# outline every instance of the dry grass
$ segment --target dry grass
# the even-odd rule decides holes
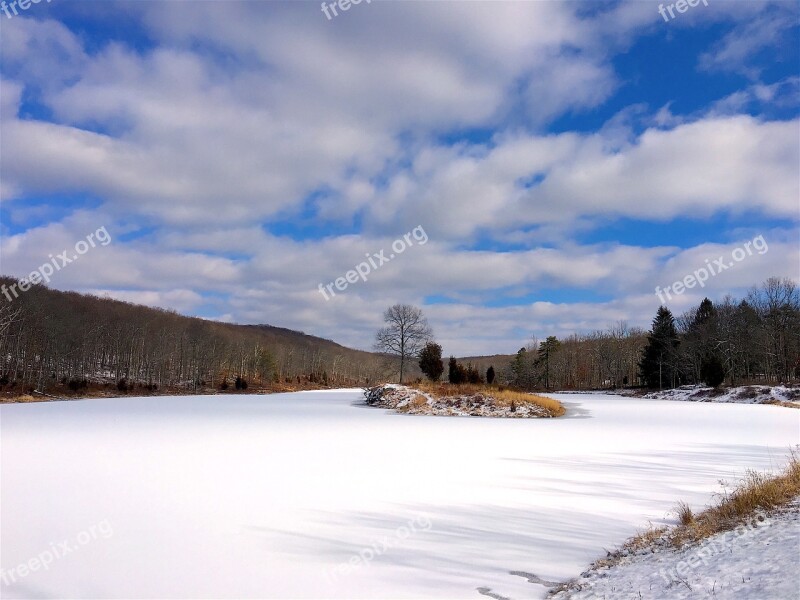
[[[722,494],[720,503],[695,516],[689,523],[683,523],[673,532],[672,539],[673,545],[681,545],[688,541],[697,541],[723,531],[731,530],[747,519],[755,515],[757,511],[770,511],[785,505],[800,496],[800,458],[793,450],[786,470],[777,477],[752,471],[748,471],[745,477],[729,494],[727,490]]]
[[[771,405],[775,405],[789,408],[800,409],[800,404],[793,402],[789,402],[773,399],[774,400],[769,400],[762,403],[763,404]]]
[[[800,496],[800,459],[794,450],[790,456],[789,463],[784,472],[776,476],[749,471],[744,479],[730,493],[724,491],[717,505],[695,515],[686,503],[679,502],[675,511],[680,521],[679,525],[673,528],[651,526],[626,542],[619,551],[609,552],[607,557],[597,560],[592,564],[592,568],[610,567],[619,562],[626,552],[634,552],[653,547],[658,544],[666,544],[679,548],[688,543],[695,543],[721,532],[732,530],[758,516],[759,511],[769,511],[781,508]]]
[[[752,471],[748,471],[744,479],[729,493],[727,489],[721,494],[719,503],[695,515],[686,503],[679,502],[675,511],[681,523],[668,533],[669,542],[676,547],[680,547],[689,542],[697,542],[718,533],[731,530],[757,515],[758,511],[770,511],[784,506],[800,496],[800,459],[794,450],[790,456],[789,462],[784,472],[776,476]],[[628,541],[624,547],[641,548],[643,543],[654,540],[666,532],[665,528],[651,529]]]
[[[427,405],[427,399],[423,396],[419,394],[415,394],[410,400],[408,404],[404,406],[396,408],[398,412],[408,412],[413,409],[419,410]]]
[[[680,524],[684,526],[690,525],[694,520],[694,515],[689,505],[682,501],[680,501],[676,510],[679,520]]]
[[[507,389],[502,386],[491,386],[483,384],[455,384],[431,382],[422,382],[413,386],[437,398],[457,396],[472,396],[479,395],[494,398],[497,404],[514,407],[525,404],[532,404],[544,408],[552,416],[556,417],[564,415],[566,411],[561,403],[554,399],[542,396]]]

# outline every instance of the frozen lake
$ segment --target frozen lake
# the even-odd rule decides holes
[[[511,598],[541,598],[547,589],[511,571],[531,573],[550,582],[577,576],[592,561],[648,524],[673,521],[669,512],[680,499],[699,509],[720,490],[719,479],[733,481],[747,469],[780,469],[791,446],[800,443],[800,411],[782,407],[641,400],[599,395],[555,395],[569,408],[567,418],[522,420],[408,416],[362,406],[360,389],[261,396],[150,397],[0,406],[0,447],[2,451],[0,561],[3,571],[0,595],[5,598],[261,598],[388,598],[435,597],[480,598],[477,587]]]

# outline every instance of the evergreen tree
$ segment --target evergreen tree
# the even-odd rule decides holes
[[[696,381],[705,380],[701,372],[703,364],[711,361],[722,365],[722,359],[719,353],[720,349],[718,330],[718,319],[717,310],[710,299],[704,298],[685,329],[685,334],[683,338],[682,352],[684,356],[685,370]]]
[[[717,387],[722,384],[725,378],[725,370],[721,360],[717,354],[712,353],[703,358],[701,363],[700,374],[702,381],[711,387]]]
[[[458,365],[456,360],[454,356],[449,357],[448,370],[448,381],[451,383],[458,383],[457,378]]]
[[[466,374],[468,383],[475,384],[479,384],[483,382],[481,375],[477,368],[470,363],[467,367]]]
[[[526,348],[522,346],[517,353],[510,366],[513,380],[516,385],[520,385],[525,375],[526,367]]]
[[[462,365],[458,364],[455,358],[452,355],[449,360],[448,378],[450,383],[455,384],[461,384],[467,382],[467,371]]]
[[[493,367],[494,366],[489,366],[486,373],[486,383],[491,385],[493,382],[495,378],[495,371]]]
[[[543,367],[544,371],[542,375],[545,385],[545,389],[549,389],[550,373],[550,363],[552,355],[559,350],[561,344],[555,336],[548,336],[546,340],[540,343],[539,349],[538,366]]]
[[[442,350],[441,346],[433,342],[428,342],[419,354],[419,366],[423,373],[432,381],[438,381],[444,370],[444,366],[441,354]]]
[[[639,366],[641,376],[649,387],[654,388],[675,387],[678,381],[678,351],[679,341],[674,319],[672,313],[664,306],[660,306],[653,322],[651,331],[648,335],[648,343],[644,349]]]

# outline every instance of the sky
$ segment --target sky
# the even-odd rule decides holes
[[[0,273],[22,279],[38,269],[53,288],[96,294],[225,322],[273,324],[370,350],[385,309],[398,302],[421,307],[446,355],[513,353],[533,337],[586,333],[622,322],[647,328],[662,302],[678,316],[707,297],[741,296],[771,275],[800,280],[800,8],[796,1],[693,0],[694,5],[647,1],[363,1],[357,4],[308,2],[105,1],[58,0],[11,7],[0,15]]]

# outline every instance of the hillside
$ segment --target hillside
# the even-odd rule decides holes
[[[293,389],[322,386],[360,385],[391,374],[394,362],[382,356],[345,347],[332,341],[285,328],[268,325],[236,325],[183,316],[171,311],[73,292],[62,292],[37,285],[11,302],[0,305],[0,389],[4,396],[35,391],[54,395],[83,394],[98,387],[120,392],[182,390],[202,392],[236,388],[236,380],[265,389]],[[13,280],[0,277],[0,284],[10,284]]]

